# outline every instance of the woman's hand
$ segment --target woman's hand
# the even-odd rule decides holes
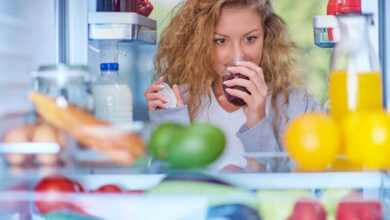
[[[166,104],[168,101],[168,99],[158,92],[165,88],[162,84],[164,80],[161,76],[154,84],[149,87],[144,91],[144,95],[148,104],[148,111],[152,111],[160,109],[166,109],[168,108]],[[182,98],[179,90],[177,86],[175,85],[174,84],[173,89],[177,99],[177,103],[176,107],[182,106],[183,104]]]
[[[265,117],[265,107],[266,99],[268,92],[268,88],[265,82],[264,75],[262,69],[257,65],[251,62],[245,61],[240,61],[238,66],[233,67],[229,67],[229,71],[233,73],[239,73],[248,77],[249,80],[239,78],[222,82],[228,87],[237,86],[241,86],[246,88],[251,94],[235,89],[226,89],[227,92],[232,95],[242,99],[248,104],[242,108],[246,116],[247,120],[246,124],[248,128],[251,128]]]

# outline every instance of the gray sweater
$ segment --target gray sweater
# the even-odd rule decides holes
[[[308,93],[307,90],[299,88],[293,87],[289,88],[290,94],[289,101],[286,105],[284,95],[280,94],[277,97],[276,101],[279,111],[279,116],[276,120],[276,114],[274,109],[270,105],[270,96],[267,97],[266,104],[266,116],[254,126],[250,130],[244,122],[235,135],[241,140],[246,153],[257,152],[280,152],[284,151],[282,144],[282,135],[285,127],[288,122],[295,117],[303,113],[311,111],[319,111],[320,108],[314,96]],[[170,109],[163,109],[149,112],[149,116],[152,123],[155,124],[161,123],[165,121],[171,121],[183,124],[189,124],[190,122],[187,105]],[[292,163],[286,158],[273,159],[271,158],[254,158],[267,166],[269,171],[287,171],[292,168]]]

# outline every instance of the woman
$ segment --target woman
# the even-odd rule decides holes
[[[160,78],[144,92],[148,105],[150,118],[153,124],[168,120],[186,123],[194,120],[199,121],[208,121],[217,125],[224,130],[227,137],[227,143],[224,154],[212,165],[213,169],[224,171],[238,169],[245,169],[251,171],[263,170],[267,166],[274,170],[286,168],[287,160],[245,158],[243,154],[247,152],[274,152],[283,151],[281,140],[281,135],[287,122],[292,118],[307,111],[318,110],[319,106],[312,95],[308,94],[305,90],[294,87],[298,80],[295,55],[299,49],[290,39],[285,23],[274,12],[269,0],[188,0],[179,6],[169,26],[163,31],[155,60],[155,67]],[[178,102],[176,108],[168,109],[166,105],[168,100],[158,92],[162,89],[164,81],[173,86]],[[245,59],[235,67],[229,67],[230,71],[247,76],[250,80],[242,79],[234,79],[222,83],[222,74],[233,58]],[[224,94],[223,83],[228,87],[237,86],[245,87],[249,93],[234,89],[226,90],[229,94],[242,99],[248,104],[242,108],[231,105]]]

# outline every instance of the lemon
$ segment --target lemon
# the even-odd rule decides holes
[[[375,111],[373,112],[359,112],[348,115],[343,122],[343,126],[345,150],[345,154],[350,161],[357,164],[362,164],[365,168],[374,170],[390,168],[390,117],[385,111]]]
[[[307,113],[299,116],[292,120],[287,126],[284,133],[283,138],[284,145],[290,156],[297,164],[299,170],[324,170],[334,161],[340,150],[340,133],[337,125],[330,116],[320,113],[316,113]]]

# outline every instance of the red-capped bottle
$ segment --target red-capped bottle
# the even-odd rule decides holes
[[[361,13],[361,0],[329,0],[327,7],[327,15],[350,14],[348,13]]]

